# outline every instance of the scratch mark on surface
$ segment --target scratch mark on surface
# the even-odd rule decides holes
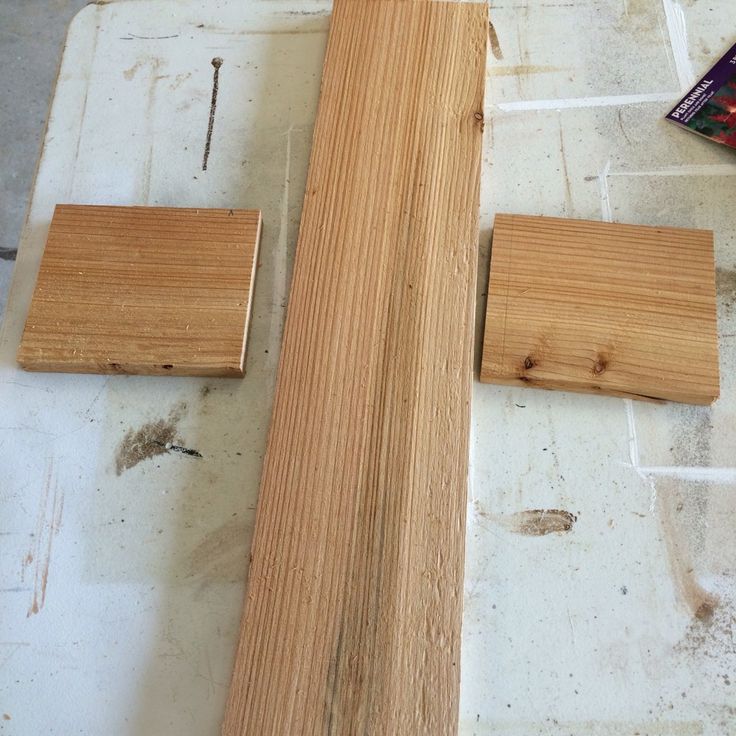
[[[120,40],[162,40],[178,38],[179,34],[159,36],[145,36],[133,34],[129,34],[124,37],[120,37]]]
[[[329,10],[288,10],[290,11],[281,12],[280,15],[289,16],[324,16],[329,15]]]
[[[619,107],[617,111],[617,122],[622,134],[628,145],[632,145],[632,142],[627,133],[623,121],[623,108]]]
[[[148,126],[147,137],[149,144],[147,154],[144,163],[142,179],[142,201],[148,204],[150,200],[150,196],[152,173],[153,152],[154,130],[153,131],[157,91],[157,83],[163,77],[158,74],[161,67],[164,63],[163,59],[156,57],[150,59],[151,68],[150,71],[151,75],[148,92],[147,117]]]
[[[34,562],[33,596],[27,612],[27,617],[37,614],[43,607],[45,603],[53,540],[60,528],[63,510],[63,495],[58,491],[58,487],[53,474],[53,460],[48,460],[35,531],[30,548],[22,563],[21,579],[23,580],[26,568]]]
[[[574,627],[572,617],[569,608],[566,609],[571,635],[571,639],[574,648],[576,644],[575,628]]]
[[[613,222],[608,183],[608,177],[610,173],[611,166],[611,162],[609,159],[598,176],[598,182],[601,205],[601,217],[604,222]]]
[[[295,126],[291,124],[286,133],[286,146],[281,208],[280,217],[280,225],[278,243],[278,255],[279,259],[278,270],[279,281],[276,296],[278,300],[286,299],[288,258],[288,240],[289,206],[292,148],[292,134]]]
[[[94,67],[100,31],[100,25],[98,21],[95,26],[95,31],[89,65],[86,71],[86,82],[84,90],[84,95],[81,107],[81,113],[72,167],[72,174],[70,178],[69,192],[67,197],[68,201],[74,201],[73,194],[75,190],[75,182],[77,167],[81,149],[81,144],[88,101],[88,97],[92,67]],[[99,6],[95,10],[95,14],[99,16]]]
[[[202,24],[195,26],[206,32],[226,36],[235,36],[237,41],[246,41],[248,36],[283,36],[312,35],[324,33],[326,29],[321,22],[319,25],[312,28],[285,29],[281,28],[245,30],[234,30],[217,27],[213,25],[206,25]]]
[[[4,381],[0,382],[0,386],[5,386],[10,385],[17,386],[30,389],[41,390],[47,393],[52,393],[52,391],[49,387],[37,386],[31,384],[23,383],[15,381]]]
[[[223,62],[222,57],[214,57],[211,62],[212,66],[214,67],[212,92],[207,133],[203,157],[202,171],[206,171],[209,157],[215,118],[219,83],[219,72]]]
[[[106,376],[101,387],[88,406],[84,413],[84,416],[88,417],[94,406],[99,399],[103,392],[106,388],[110,378]]]
[[[558,115],[559,139],[559,149],[561,157],[562,166],[565,183],[565,200],[564,211],[566,216],[571,216],[572,202],[571,190],[563,133],[561,115]]]
[[[281,198],[279,231],[274,266],[274,302],[282,305],[286,302],[288,287],[288,236],[290,201],[290,189],[292,146],[292,133],[301,130],[292,123],[283,134],[286,138],[286,144],[282,193]],[[283,326],[283,322],[280,314],[275,310],[270,314],[269,335],[269,345],[278,345],[280,341],[279,333]],[[278,352],[273,352],[274,358]]]
[[[491,20],[489,18],[488,29],[488,34],[491,50],[495,59],[500,60],[504,59],[497,32]]]
[[[203,456],[200,452],[194,449],[181,446],[170,443],[162,443],[158,441],[154,440],[154,443],[162,447],[167,451],[175,452],[189,456],[198,458],[202,458]]]

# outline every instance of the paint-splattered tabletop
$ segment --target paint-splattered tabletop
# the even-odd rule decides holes
[[[0,668],[0,734],[219,734],[241,611],[248,555],[330,11],[325,0],[255,2],[140,0],[91,4],[75,20],[70,30],[0,341]],[[733,209],[736,163],[732,153],[664,123],[667,108],[734,40],[724,36],[733,0],[582,0],[565,4],[525,0],[492,7],[483,174],[478,320],[480,338],[493,213],[514,212],[715,229],[723,397],[709,409],[475,384],[462,671],[461,733],[498,735],[718,735],[736,733],[736,369],[736,216]],[[265,220],[245,378],[241,380],[24,374],[14,360],[53,207],[57,202],[260,208]]]

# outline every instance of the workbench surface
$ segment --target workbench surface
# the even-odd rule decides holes
[[[331,8],[324,0],[232,2],[129,0],[88,5],[70,29],[0,341],[0,734],[218,735],[235,652],[257,496]],[[668,107],[734,41],[723,32],[734,24],[732,0],[583,0],[568,3],[512,0],[493,9],[485,116],[477,334],[479,356],[493,213],[512,212],[715,229],[723,397],[711,407],[635,403],[627,400],[474,384],[462,670],[461,733],[518,736],[714,735],[736,734],[736,351],[735,153],[663,122]],[[263,209],[264,228],[244,380],[37,374],[20,372],[14,360],[53,208],[57,202]],[[223,59],[207,170],[202,171],[216,56]],[[202,458],[149,442],[163,434]]]

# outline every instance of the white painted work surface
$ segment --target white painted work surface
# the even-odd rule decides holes
[[[89,5],[71,26],[0,343],[0,734],[206,735],[219,732],[235,649],[258,488],[331,6],[319,1],[213,2],[142,0]],[[560,2],[503,0],[492,11],[495,34],[488,64],[478,316],[480,337],[492,220],[495,210],[715,229],[723,396],[711,409],[649,403],[475,384],[462,671],[461,733],[506,736],[676,736],[736,734],[736,352],[735,154],[662,122],[667,107],[734,39],[723,34],[736,27],[733,0],[583,0]],[[53,207],[58,202],[262,208],[265,223],[245,376],[243,380],[25,374],[14,359]],[[569,530],[529,537],[515,513],[553,509],[576,516]],[[137,462],[136,450],[163,433],[202,454],[201,459],[169,451]],[[208,171],[201,169],[213,81],[212,59],[223,58]]]

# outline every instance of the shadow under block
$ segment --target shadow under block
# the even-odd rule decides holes
[[[17,359],[25,370],[70,372],[216,376],[242,376],[262,217],[258,210],[245,210],[74,205],[56,205]]]
[[[244,612],[223,732],[226,736],[356,734],[447,735],[457,733],[471,380],[487,15],[485,5],[464,3],[335,0],[267,450],[265,457]]]
[[[627,225],[578,220],[499,214],[495,218],[482,363],[480,378],[484,382],[598,393],[638,399],[668,400],[707,405],[719,396],[719,376],[713,236],[711,231]]]

